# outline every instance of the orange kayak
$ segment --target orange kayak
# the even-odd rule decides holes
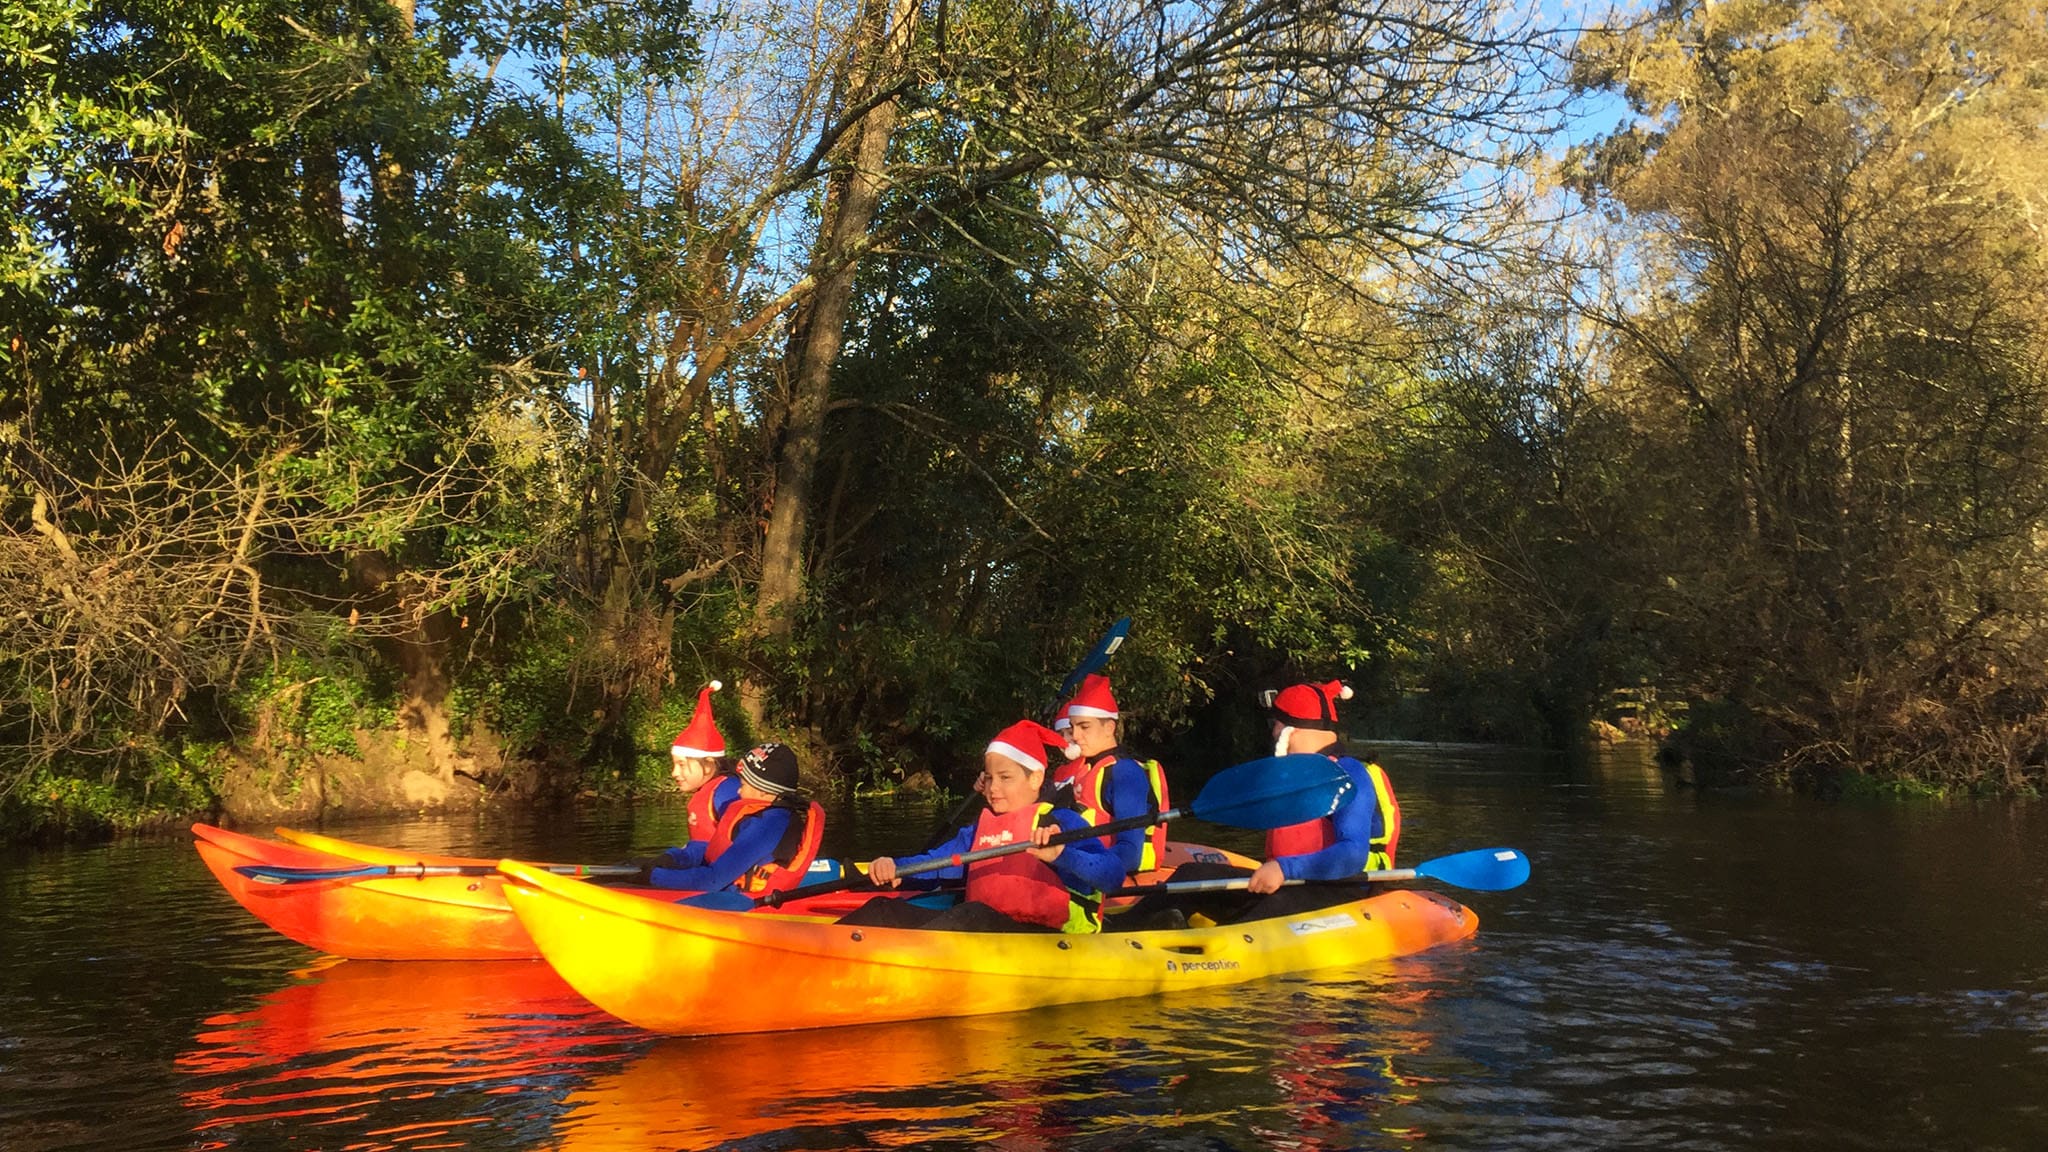
[[[214,876],[238,903],[279,933],[316,950],[357,960],[532,960],[541,954],[505,899],[499,875],[356,878],[275,884],[258,881],[233,871],[238,866],[257,864],[291,868],[330,869],[369,864],[404,865],[417,864],[493,868],[494,860],[400,851],[302,831],[276,829],[284,842],[262,839],[204,824],[194,824],[195,847]],[[834,893],[782,905],[783,913],[840,916],[876,895],[868,891]],[[1140,879],[1162,876],[1177,864],[1196,859],[1256,864],[1221,850],[1174,842],[1168,845],[1166,868]],[[673,901],[683,894],[661,889],[616,888],[649,901]]]
[[[238,866],[257,864],[291,868],[330,869],[366,864],[490,865],[489,861],[412,853],[403,854],[319,837],[321,848],[257,838],[204,824],[192,826],[199,855],[232,898],[270,927],[300,944],[334,955],[365,960],[507,960],[536,958],[536,947],[503,900],[501,880],[496,875],[368,878],[272,884],[258,881],[233,871]]]
[[[1478,917],[1456,901],[1424,891],[1395,891],[1297,916],[1255,923],[1164,931],[1084,935],[960,933],[839,925],[823,918],[703,910],[566,879],[509,859],[500,863],[506,897],[546,959],[572,987],[605,1011],[651,1031],[680,1034],[744,1033],[997,1013],[1245,982],[1270,976],[1400,957],[1475,933]]]

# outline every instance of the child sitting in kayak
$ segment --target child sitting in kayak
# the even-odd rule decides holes
[[[650,880],[657,887],[698,892],[732,889],[751,896],[798,886],[817,853],[825,824],[821,807],[798,798],[799,774],[796,754],[784,744],[767,743],[750,750],[738,762],[738,796],[724,807],[708,837],[668,851],[651,871]]]
[[[1352,690],[1340,681],[1296,684],[1264,698],[1276,756],[1315,754],[1330,757],[1354,785],[1330,815],[1267,832],[1265,861],[1254,870],[1201,862],[1182,865],[1170,877],[1173,882],[1247,877],[1244,891],[1186,896],[1145,896],[1125,916],[1144,916],[1170,905],[1180,907],[1191,922],[1238,923],[1298,914],[1365,897],[1371,890],[1370,885],[1288,886],[1287,881],[1344,881],[1366,872],[1392,868],[1400,831],[1400,810],[1387,775],[1379,765],[1352,757],[1338,736],[1337,703],[1352,697]]]
[[[1108,677],[1093,673],[1085,678],[1074,697],[1060,712],[1068,721],[1067,737],[1079,753],[1073,761],[1053,769],[1054,802],[1070,807],[1098,825],[1168,808],[1166,781],[1157,761],[1137,761],[1120,743],[1120,711]],[[1166,849],[1166,826],[1157,824],[1147,827],[1130,828],[1114,835],[1111,846],[1132,876],[1157,869]]]
[[[713,680],[701,690],[690,724],[673,740],[671,751],[672,763],[671,775],[688,801],[689,842],[708,841],[726,807],[740,794],[740,778],[724,764],[726,745],[715,721],[710,696],[723,687],[720,681]]]
[[[1027,719],[1002,730],[984,754],[986,811],[943,844],[922,854],[901,858],[879,857],[869,865],[868,878],[879,887],[897,887],[897,869],[1027,840],[1037,847],[967,864],[964,901],[950,909],[935,910],[880,896],[840,920],[844,924],[964,931],[1059,931],[1083,933],[1100,931],[1099,892],[1120,885],[1125,871],[1115,852],[1093,837],[1064,845],[1046,845],[1054,835],[1091,827],[1081,814],[1038,801],[1051,748],[1063,748],[1065,741],[1050,729]],[[959,878],[959,868],[938,869],[934,876]]]

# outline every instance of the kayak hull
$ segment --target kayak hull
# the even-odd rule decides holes
[[[822,918],[730,914],[659,902],[559,878],[515,861],[504,861],[505,895],[543,955],[572,987],[605,1011],[653,1032],[699,1035],[800,1029],[1006,1012],[1229,984],[1410,954],[1472,935],[1478,917],[1449,898],[1418,891],[1395,891],[1303,915],[1249,924],[1152,932],[1085,935],[960,933],[843,926]]]
[[[265,924],[296,942],[332,955],[365,960],[534,960],[540,952],[506,900],[500,875],[395,877],[272,884],[256,881],[233,870],[251,864],[293,868],[332,869],[372,864],[494,867],[494,860],[400,851],[282,827],[276,830],[283,842],[258,838],[205,824],[193,824],[194,842],[204,863],[233,899]],[[839,892],[787,904],[783,912],[829,916],[843,914],[874,896],[872,892]],[[1169,844],[1168,865],[1198,858],[1243,865],[1257,863],[1221,850],[1177,843]],[[684,894],[657,889],[616,888],[652,901],[671,901]]]
[[[480,864],[488,868],[491,862],[415,854],[399,859],[367,860],[254,837],[203,824],[194,824],[195,845],[204,863],[233,899],[267,925],[296,942],[332,955],[365,960],[530,960],[539,955],[532,940],[505,903],[501,880],[497,875],[401,877],[271,884],[257,881],[233,871],[236,867],[255,864],[294,868],[333,869],[376,863]]]

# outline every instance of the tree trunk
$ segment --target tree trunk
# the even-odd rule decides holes
[[[420,742],[432,772],[444,786],[452,786],[460,758],[452,738],[447,703],[453,684],[448,665],[457,622],[445,608],[420,615],[409,609],[404,572],[389,554],[379,550],[360,550],[349,556],[348,571],[360,594],[391,604],[408,622],[406,628],[386,640],[403,676],[397,720]]]
[[[898,113],[897,102],[893,100],[878,103],[862,120],[853,138],[852,172],[837,183],[821,224],[815,266],[826,271],[791,337],[790,395],[764,545],[755,619],[764,636],[786,637],[791,627],[789,612],[802,595],[805,572],[805,546],[815,473],[829,398],[831,371],[840,349],[857,269],[847,255],[870,228],[884,183],[883,167]],[[916,0],[873,0],[865,23],[887,33],[861,39],[876,46],[866,61],[864,82],[848,86],[850,104],[862,101],[900,75],[919,8]],[[758,693],[743,690],[742,699],[758,701]]]

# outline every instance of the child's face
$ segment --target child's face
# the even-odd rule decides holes
[[[705,784],[716,772],[716,762],[710,759],[672,754],[672,775],[683,792],[694,792]]]

